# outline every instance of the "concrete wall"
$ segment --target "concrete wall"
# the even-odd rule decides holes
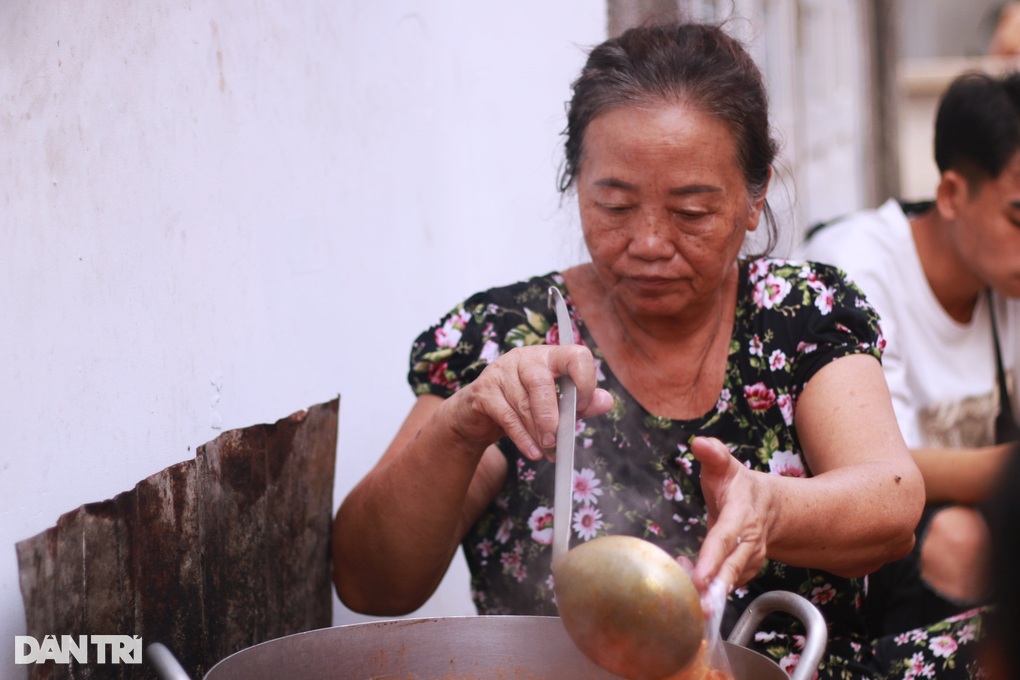
[[[986,53],[993,32],[998,11],[1011,0],[894,0],[899,3],[901,56],[908,59],[921,58],[978,56]]]
[[[564,104],[586,47],[605,37],[604,4],[585,1],[494,3],[353,0],[307,3],[176,1],[37,2],[10,0],[0,4],[0,557],[0,677],[23,677],[24,669],[13,665],[12,639],[25,630],[13,543],[50,527],[62,512],[114,495],[162,468],[193,456],[195,448],[225,430],[273,420],[342,394],[335,502],[363,475],[383,450],[413,401],[405,379],[407,352],[415,335],[471,291],[577,263],[583,250],[572,208],[555,194]],[[473,614],[460,562],[421,615]],[[336,623],[360,620],[336,604]]]

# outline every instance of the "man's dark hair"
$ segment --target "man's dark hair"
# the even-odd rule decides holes
[[[968,72],[955,79],[942,96],[936,116],[934,146],[935,160],[940,172],[955,170],[965,177],[972,192],[984,181],[999,176],[1008,162],[1020,149],[1020,73],[1011,73],[998,78],[979,72]]]

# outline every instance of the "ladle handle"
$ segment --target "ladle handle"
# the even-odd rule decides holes
[[[556,438],[556,455],[554,489],[553,535],[552,551],[554,565],[569,549],[570,529],[572,517],[573,464],[576,421],[576,386],[568,376],[562,376],[557,381],[559,388],[559,419]],[[549,305],[555,309],[558,328],[560,345],[569,345],[575,343],[572,324],[565,302],[559,289],[552,285],[548,291]]]
[[[789,613],[801,621],[806,630],[806,640],[798,663],[791,676],[791,680],[808,680],[813,677],[826,649],[828,637],[827,625],[820,611],[806,599],[792,592],[776,590],[764,593],[752,601],[736,623],[729,636],[728,642],[745,647],[754,633],[767,615],[777,611]]]
[[[149,645],[145,651],[145,659],[154,670],[161,680],[191,680],[186,672],[173,654],[164,644],[156,642]]]

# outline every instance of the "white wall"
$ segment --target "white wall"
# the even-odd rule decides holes
[[[907,59],[919,58],[975,56],[986,54],[995,28],[998,11],[1011,0],[898,0],[900,56]]]
[[[13,664],[12,639],[25,629],[14,544],[51,526],[62,512],[115,495],[160,469],[187,458],[223,430],[269,422],[342,393],[335,503],[375,461],[413,401],[405,380],[407,353],[415,335],[470,292],[575,263],[582,250],[572,209],[555,194],[564,104],[586,47],[604,38],[604,4],[584,0],[499,3],[352,0],[309,3],[174,1],[40,2],[9,0],[0,4],[0,616],[0,677],[24,677]],[[471,613],[464,566],[460,563],[420,615]],[[336,605],[337,623],[361,620]]]

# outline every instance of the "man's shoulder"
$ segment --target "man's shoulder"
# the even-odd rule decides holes
[[[867,272],[887,272],[890,265],[900,262],[914,252],[913,240],[907,216],[895,201],[890,201],[876,209],[860,211],[843,216],[817,227],[811,232],[799,252],[804,259],[832,264],[854,275],[861,275]]]

